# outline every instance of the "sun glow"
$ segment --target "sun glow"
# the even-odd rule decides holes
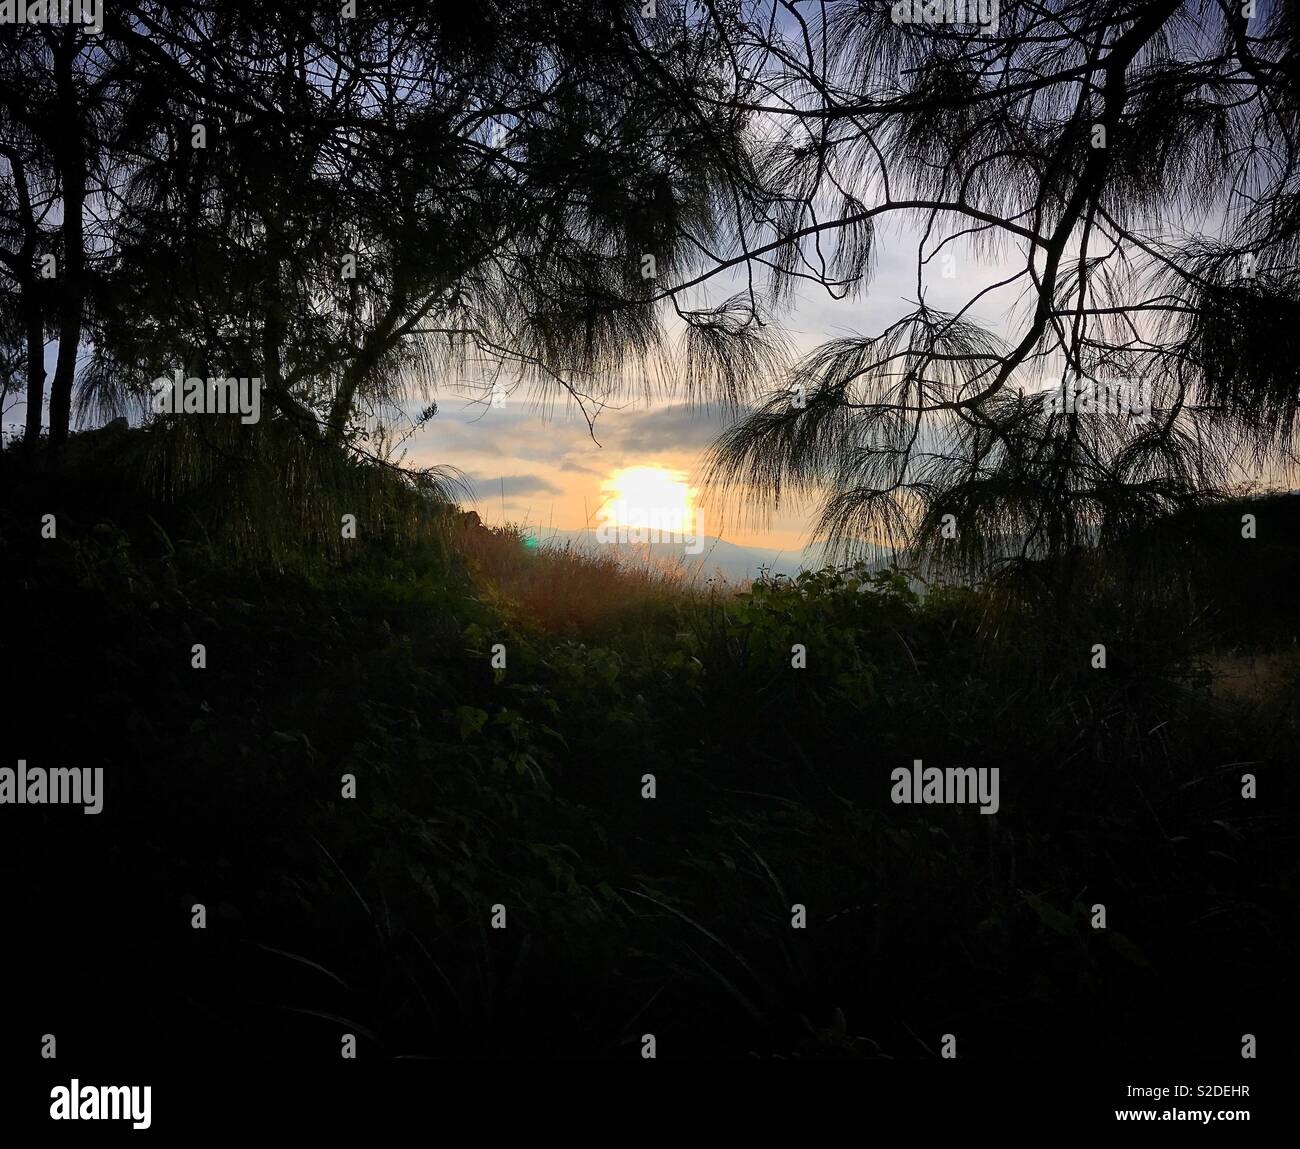
[[[695,490],[690,486],[685,473],[656,466],[637,466],[617,470],[602,485],[605,501],[602,506],[602,514],[611,526],[641,527],[658,522],[666,527],[675,522],[679,530],[693,522]]]

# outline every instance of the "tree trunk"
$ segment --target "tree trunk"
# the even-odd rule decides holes
[[[25,454],[33,454],[39,441],[44,410],[44,387],[46,375],[44,364],[44,320],[34,265],[34,260],[40,245],[40,235],[32,205],[25,161],[17,148],[4,147],[0,151],[9,161],[23,234],[23,244],[15,255],[4,254],[2,258],[18,283],[20,295],[19,306],[26,347],[26,412],[23,448]]]
[[[80,46],[73,38],[60,54],[56,62],[60,113],[68,129],[57,148],[57,160],[62,186],[63,220],[62,231],[63,265],[60,271],[61,291],[58,312],[58,351],[50,398],[50,446],[56,450],[66,441],[69,431],[73,386],[80,341],[85,290],[84,281],[85,256],[83,215],[86,190],[86,170],[82,118],[75,91],[72,66]]]
[[[34,451],[40,437],[44,404],[44,387],[46,375],[44,364],[44,331],[39,306],[32,297],[34,285],[29,282],[23,285],[24,299],[23,303],[25,334],[27,349],[27,402],[24,442],[24,450],[28,455]]]

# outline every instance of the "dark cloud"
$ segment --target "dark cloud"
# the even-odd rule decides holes
[[[480,498],[522,496],[544,494],[557,496],[563,493],[561,488],[538,475],[526,474],[500,477],[489,477],[467,476],[468,481],[475,496]]]
[[[677,404],[632,415],[626,415],[615,424],[611,421],[618,446],[625,450],[649,451],[670,449],[691,450],[703,449],[712,443],[727,425],[727,418],[715,410],[706,410],[685,404]]]

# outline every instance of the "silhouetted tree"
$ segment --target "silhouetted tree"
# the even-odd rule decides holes
[[[50,303],[42,298],[43,290],[36,259],[50,244],[50,229],[43,223],[52,197],[40,180],[40,160],[34,142],[8,119],[0,143],[0,156],[6,167],[6,178],[0,187],[0,270],[3,274],[4,293],[0,297],[0,324],[4,330],[6,351],[21,346],[26,388],[25,446],[33,449],[41,433],[44,402],[44,382],[45,316]]]
[[[750,160],[752,115],[736,102],[726,45],[742,26],[735,10],[662,2],[649,18],[627,0],[562,0],[546,4],[496,0],[488,4],[368,3],[349,19],[337,3],[127,5],[109,14],[106,51],[134,59],[136,82],[125,118],[136,157],[117,213],[111,276],[86,385],[87,400],[111,411],[167,369],[259,376],[271,405],[309,437],[342,444],[365,434],[375,412],[427,392],[472,361],[510,369],[544,390],[568,394],[587,411],[613,386],[646,384],[670,369],[658,282],[711,265],[736,238],[736,220],[764,211],[764,194]],[[757,310],[732,301],[678,313],[688,334],[687,383],[733,399],[746,392],[775,348]]]
[[[118,151],[118,112],[123,105],[124,61],[106,50],[103,41],[75,22],[4,24],[0,38],[0,170],[5,187],[0,194],[0,256],[7,306],[16,309],[24,331],[27,354],[26,446],[34,446],[42,426],[45,339],[52,335],[57,345],[49,405],[50,444],[58,449],[69,434],[79,355],[85,344],[95,295],[98,266],[106,253],[106,229],[117,209],[114,181],[124,159]]]
[[[912,544],[972,563],[1013,547],[1025,555],[1052,557],[1090,539],[1110,539],[1240,479],[1244,464],[1289,466],[1300,394],[1297,172],[1297,12],[1290,0],[1242,4],[1221,0],[1003,2],[989,25],[926,23],[931,6],[853,0],[819,5],[775,3],[772,21],[748,45],[762,65],[766,98],[744,106],[771,127],[761,178],[786,190],[772,229],[732,264],[768,263],[843,295],[862,292],[878,251],[877,226],[888,219],[915,239],[913,309],[880,332],[832,340],[805,357],[766,404],[728,431],[712,453],[712,483],[770,509],[795,496],[821,500],[819,533],[849,552],[872,540]],[[1118,385],[1126,401],[1150,395],[1151,419],[1072,412],[1043,393],[1046,386],[1072,392],[1080,379]]]

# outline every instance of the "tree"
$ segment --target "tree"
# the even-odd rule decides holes
[[[1051,558],[1088,539],[1112,539],[1241,478],[1240,464],[1290,466],[1300,393],[1296,132],[1300,96],[1294,5],[1105,0],[1002,3],[987,26],[929,22],[947,6],[854,2],[776,5],[732,49],[758,62],[767,96],[744,108],[773,126],[761,176],[787,193],[771,229],[731,262],[800,274],[838,296],[864,291],[878,248],[876,225],[890,219],[914,229],[916,295],[911,312],[877,333],[829,341],[799,362],[771,399],[723,435],[711,456],[714,488],[775,508],[794,495],[822,500],[818,532],[840,550],[858,551],[870,541],[909,543],[975,562],[991,548]],[[1111,414],[1070,410],[1080,379],[1118,389],[1124,406]],[[934,302],[960,257],[960,298]],[[1151,419],[1130,417],[1145,397]],[[1005,307],[997,322],[979,315]]]
[[[37,266],[38,255],[50,247],[44,219],[52,197],[38,180],[39,164],[32,141],[10,124],[0,141],[0,157],[5,163],[7,177],[0,186],[0,259],[5,291],[0,300],[0,327],[4,331],[6,353],[20,346],[26,382],[25,446],[30,450],[38,441],[41,431],[44,402],[45,366],[45,315],[49,308]],[[10,392],[10,378],[6,377],[6,393]]]
[[[429,391],[473,355],[589,407],[635,363],[665,362],[657,277],[688,275],[734,241],[736,217],[761,212],[764,195],[750,160],[749,115],[724,83],[727,42],[741,25],[733,10],[662,2],[650,18],[625,0],[562,0],[547,5],[497,0],[486,5],[367,3],[348,19],[337,4],[133,5],[108,14],[105,52],[134,64],[128,123],[136,156],[115,222],[115,244],[86,392],[107,407],[144,394],[148,380],[171,368],[258,376],[276,413],[325,445],[354,443],[384,408]],[[753,384],[749,368],[772,352],[757,310],[732,302],[678,314],[688,331],[688,382],[737,397]]]
[[[0,46],[0,153],[6,184],[2,198],[4,246],[0,253],[10,305],[20,313],[27,349],[27,389],[26,446],[35,447],[42,423],[45,337],[52,332],[57,344],[49,407],[50,445],[58,450],[69,434],[76,376],[96,280],[95,264],[105,248],[102,225],[113,207],[113,172],[120,162],[115,143],[122,76],[96,38],[76,23],[52,21],[8,27]]]

